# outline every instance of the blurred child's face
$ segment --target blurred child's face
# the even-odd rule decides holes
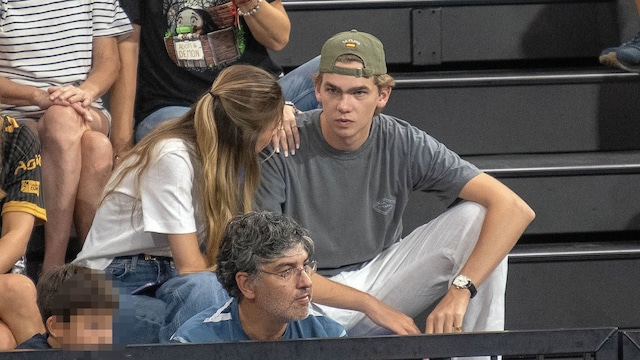
[[[61,330],[56,334],[56,338],[64,350],[110,350],[113,342],[113,309],[80,309],[77,315],[72,315],[69,323],[62,323]]]

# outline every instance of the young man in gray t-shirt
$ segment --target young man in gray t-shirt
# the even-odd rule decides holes
[[[506,283],[506,256],[535,215],[527,204],[503,184],[479,170],[424,132],[399,119],[379,113],[388,101],[394,81],[387,73],[382,43],[372,35],[354,30],[337,34],[326,42],[322,48],[319,73],[315,81],[316,95],[323,109],[300,114],[298,120],[301,147],[294,157],[272,157],[262,164],[261,184],[256,200],[256,208],[290,215],[308,229],[315,240],[320,275],[314,275],[315,301],[320,309],[343,325],[350,335],[369,335],[389,333],[408,334],[420,332],[410,318],[435,305],[426,322],[426,333],[499,330],[504,329],[504,295]],[[465,200],[401,240],[402,216],[411,192],[416,190],[436,192],[448,205],[459,199]]]

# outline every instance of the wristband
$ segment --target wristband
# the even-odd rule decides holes
[[[285,101],[285,106],[291,106],[293,108],[294,112],[296,115],[301,112],[295,105],[292,101]]]
[[[241,16],[245,17],[246,16],[250,16],[255,15],[258,11],[262,0],[258,0],[256,6],[252,9],[246,12],[243,12],[239,7],[237,10],[238,15]]]

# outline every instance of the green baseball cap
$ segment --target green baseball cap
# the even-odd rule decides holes
[[[384,50],[382,42],[374,36],[365,32],[361,32],[354,30],[339,33],[333,36],[325,42],[322,48],[319,69],[319,73],[332,73],[344,75],[349,75],[357,77],[370,77],[374,75],[381,75],[387,73]],[[363,68],[357,69],[342,68],[335,65],[337,57],[346,54],[350,54],[358,56],[364,63]]]

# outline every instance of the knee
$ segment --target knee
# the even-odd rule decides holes
[[[6,324],[0,320],[0,351],[13,350],[17,345],[16,341],[11,331]]]
[[[483,225],[486,213],[486,208],[483,206],[477,203],[469,201],[464,201],[451,208],[447,213],[446,220],[451,228],[457,235],[453,237],[458,241],[468,245],[459,247],[461,249],[466,248],[470,251],[475,245],[477,241]]]
[[[110,171],[112,167],[112,147],[109,139],[102,133],[95,131],[86,131],[83,135],[81,141],[81,150],[83,158],[83,163],[88,163],[98,171]]]
[[[68,106],[53,105],[47,109],[38,122],[38,132],[46,136],[54,136],[59,134],[64,135],[68,135],[74,131],[74,129],[80,130],[82,120],[79,114],[72,108]]]
[[[5,274],[0,276],[0,294],[2,294],[2,299],[0,302],[0,312],[8,307],[14,309],[15,304],[22,303],[26,301],[36,301],[36,290],[35,285],[31,279],[23,275],[17,274]]]
[[[112,151],[112,147],[110,141],[107,136],[97,131],[86,131],[82,137],[82,150],[91,153],[97,153],[99,152],[104,153],[108,153],[109,156]]]
[[[194,291],[209,291],[221,287],[214,272],[203,271],[184,275],[176,276],[171,278],[161,286],[159,293],[172,293],[179,292],[181,293],[190,294]]]
[[[482,224],[484,220],[486,213],[486,208],[483,206],[477,203],[469,201],[464,201],[454,207],[455,210],[460,217],[468,222],[473,223],[478,223]]]

